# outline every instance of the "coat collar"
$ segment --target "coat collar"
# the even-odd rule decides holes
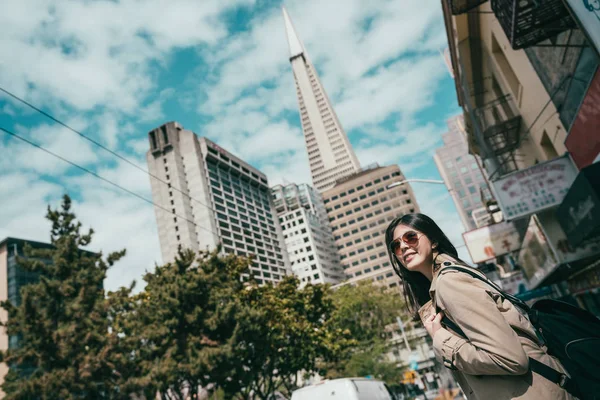
[[[437,279],[441,271],[444,267],[449,265],[456,264],[457,260],[449,255],[443,253],[437,255],[434,259],[434,268],[432,280],[430,286],[429,293],[432,300],[431,300],[421,307],[418,311],[422,321],[427,320],[429,316],[433,313],[437,313],[437,306],[435,302],[435,293],[436,289]]]
[[[449,255],[444,253],[439,253],[434,259],[434,271],[429,291],[431,298],[434,299],[436,289],[437,279],[440,273],[444,266],[446,266],[457,263],[457,260],[453,257]]]

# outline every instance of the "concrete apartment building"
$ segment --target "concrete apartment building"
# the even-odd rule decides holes
[[[397,287],[399,280],[390,264],[385,243],[385,231],[391,220],[403,214],[419,212],[412,189],[408,184],[387,188],[391,184],[405,179],[397,165],[384,167],[372,165],[352,176],[340,181],[332,188],[322,194],[342,264],[348,278],[348,284],[364,280],[369,280],[392,287]]]
[[[600,21],[599,12],[586,7],[585,2],[572,0],[523,1],[511,0],[443,0],[442,4],[458,101],[464,112],[469,151],[481,157],[504,220],[520,237],[520,243],[510,255],[525,277],[529,290],[544,287],[551,289],[553,297],[573,296],[582,306],[600,315],[600,301],[598,279],[600,272],[600,215],[594,211],[600,209],[596,177],[600,175],[600,110],[597,105],[600,94]]]
[[[289,260],[283,244],[283,237],[274,209],[266,176],[259,171],[206,138],[199,137],[176,122],[169,122],[149,132],[150,149],[146,155],[150,173],[162,180],[151,179],[153,201],[170,211],[155,207],[160,242],[163,262],[173,261],[179,247],[191,249],[195,251],[213,249],[220,243],[224,252],[243,256],[256,255],[252,273],[259,283],[278,281],[289,272]]]
[[[481,190],[488,187],[475,156],[470,155],[464,126],[463,115],[451,118],[447,122],[449,131],[442,135],[443,146],[437,149],[434,156],[435,163],[452,197],[466,232],[488,224],[490,219],[482,199]]]
[[[355,172],[360,168],[358,160],[331,104],[314,67],[307,54],[301,41],[296,33],[290,18],[284,7],[283,13],[290,52],[290,61],[294,75],[302,127],[309,159],[312,181],[317,190],[321,192],[333,186],[336,180]]]
[[[275,207],[283,233],[292,271],[301,280],[301,287],[308,283],[317,284],[337,284],[346,278],[342,269],[321,195],[312,186],[305,184],[300,185],[292,184],[274,186],[271,191]]]

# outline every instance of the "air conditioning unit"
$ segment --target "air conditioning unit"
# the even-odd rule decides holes
[[[492,217],[489,213],[486,207],[480,207],[482,208],[474,209],[471,214],[477,228],[480,228],[489,225],[493,223]]]

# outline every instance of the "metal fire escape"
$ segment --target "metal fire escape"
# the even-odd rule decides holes
[[[562,0],[491,0],[491,8],[502,27],[510,42],[513,49],[521,49],[536,45],[543,41],[554,37],[560,33],[577,27],[576,23],[571,16]],[[445,0],[453,15],[460,15],[473,10],[488,0]]]
[[[505,160],[507,153],[511,153],[516,150],[519,144],[519,136],[521,128],[521,117],[512,105],[512,96],[505,94],[481,106],[474,110],[474,114],[481,127],[484,141],[488,144],[495,157],[501,160],[501,164]]]
[[[497,170],[503,175],[516,170],[515,150],[519,147],[522,124],[522,119],[512,96],[500,86],[497,80],[498,73],[495,69],[484,44],[477,38],[471,38],[462,45],[467,46],[471,61],[470,80],[465,73],[465,69],[461,61],[460,83],[462,96],[469,119],[466,124],[474,140],[476,147],[476,151],[492,170]]]
[[[560,33],[567,30],[576,28],[576,24],[563,2],[563,0],[491,0],[492,9],[509,40],[513,49],[520,49],[535,45],[544,40],[554,37]]]

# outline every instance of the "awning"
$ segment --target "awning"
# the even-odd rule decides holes
[[[556,215],[556,209],[544,211],[535,215],[530,219],[528,228],[519,252],[518,262],[527,279],[530,290],[569,279],[574,274],[590,265],[600,257],[600,240],[587,240],[576,246],[570,245],[567,239],[567,235],[561,227]]]
[[[558,209],[557,208],[556,216],[569,242],[573,246],[577,246],[586,240],[600,235],[600,163],[598,162],[581,170]]]
[[[570,291],[573,295],[584,293],[588,291],[600,288],[600,260],[596,260],[582,271],[576,274],[569,280],[568,285]]]
[[[594,256],[586,259],[579,260],[575,262],[570,263],[566,263],[555,266],[553,270],[551,270],[547,276],[536,285],[537,288],[566,281],[572,278],[572,276],[576,273],[584,270],[595,264],[598,260],[598,256]]]

